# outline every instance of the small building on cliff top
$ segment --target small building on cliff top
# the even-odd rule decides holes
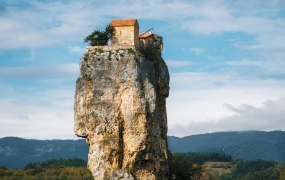
[[[142,41],[145,47],[146,46],[152,45],[154,40],[153,35],[155,33],[151,32],[147,32],[145,33],[139,34],[139,38],[141,42]]]
[[[139,34],[139,25],[137,19],[122,19],[120,20],[112,20],[110,24],[110,26],[114,29],[111,42],[112,45],[133,45],[137,47],[139,47],[139,42],[141,41],[146,45],[148,45],[152,43],[153,38],[153,32],[150,32]]]
[[[120,20],[112,20],[110,24],[110,26],[114,29],[111,42],[113,46],[114,45],[131,45],[138,46],[139,44],[139,26],[137,20],[138,19],[124,19]]]

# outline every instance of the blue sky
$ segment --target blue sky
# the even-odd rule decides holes
[[[171,77],[170,88],[170,95],[167,100],[168,128],[168,135],[183,136],[221,131],[264,130],[285,130],[285,1],[279,0],[242,0],[236,1],[220,0],[202,1],[186,0],[149,0],[141,1],[137,0],[81,1],[72,0],[68,1],[41,0],[21,1],[1,0],[0,5],[0,137],[11,136],[38,139],[74,139],[73,129],[73,111],[75,87],[75,82],[79,74],[79,62],[87,44],[83,44],[83,39],[95,29],[103,29],[112,19],[137,18],[142,32],[154,26],[154,32],[164,37],[164,49],[162,55],[168,65]]]

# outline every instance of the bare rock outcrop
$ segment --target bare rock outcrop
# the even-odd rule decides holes
[[[154,34],[155,42],[152,47],[145,48],[143,45],[139,48],[132,46],[123,45],[113,46],[101,46],[87,47],[86,51],[80,61],[80,75],[76,83],[74,126],[74,131],[77,136],[84,137],[89,145],[88,163],[88,167],[96,180],[111,179],[116,179],[161,180],[168,179],[168,155],[167,132],[166,98],[169,93],[169,74],[167,66],[161,56],[162,44],[162,38]]]

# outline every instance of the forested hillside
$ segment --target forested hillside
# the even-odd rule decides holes
[[[230,155],[215,153],[197,153],[190,152],[186,153],[175,153],[171,154],[170,159],[170,168],[171,174],[175,174],[175,180],[191,180],[195,179],[212,180],[231,180],[235,179],[242,180],[284,180],[285,174],[285,165],[277,162],[264,160],[258,160],[245,162],[241,159],[233,159]]]
[[[233,170],[231,174],[226,174],[221,176],[220,179],[223,180],[241,179],[244,180],[248,179],[251,180],[275,180],[281,179],[280,176],[283,175],[285,166],[284,164],[277,163],[272,161],[258,160],[246,162],[244,162],[241,160],[236,162],[236,166]]]
[[[25,166],[25,168],[23,169],[12,170],[7,168],[3,166],[0,166],[0,179],[7,180],[15,179],[16,180],[83,180],[81,179],[88,180],[92,180],[94,179],[91,174],[91,173],[86,167],[86,162],[81,159],[74,158],[70,159],[52,159],[45,162],[39,163],[31,163]]]
[[[19,168],[23,168],[26,164],[36,162],[41,162],[46,161],[52,159],[67,158],[71,158],[76,157],[87,161],[88,150],[88,146],[86,143],[85,139],[75,140],[32,140],[13,137],[0,138],[0,166],[5,166],[12,169]]]
[[[225,132],[213,133],[189,136],[181,138],[169,136],[169,148],[171,152],[213,152],[229,154],[234,158],[241,158],[245,161],[256,160],[260,159],[285,163],[285,132],[281,131],[264,132],[258,131],[248,131],[244,132]],[[75,140],[31,140],[13,137],[0,138],[0,166],[5,166],[9,168],[22,168],[29,163],[46,161],[50,159],[69,158],[77,157],[87,162],[88,146],[85,141],[85,139]]]
[[[172,152],[215,152],[229,154],[234,158],[241,158],[245,161],[255,160],[260,159],[280,162],[285,163],[285,131],[274,131],[270,132],[256,131],[245,131],[243,132],[221,132],[205,134],[189,136],[180,138],[172,136],[169,136],[169,147]]]
[[[230,155],[215,153],[199,153],[189,152],[187,153],[175,153],[169,154],[170,172],[171,177],[177,180],[191,180],[195,179],[212,180],[230,180],[234,179],[245,180],[285,180],[285,165],[277,162],[262,160],[258,160],[245,162],[241,159],[233,159]],[[52,159],[44,162],[32,163],[27,164],[23,169],[12,170],[0,165],[0,179],[15,179],[19,180],[23,179],[34,180],[56,180],[60,179],[79,180],[83,179],[88,180],[93,178],[89,170],[87,170],[85,161],[81,159],[75,158],[64,159],[60,158],[61,159]]]

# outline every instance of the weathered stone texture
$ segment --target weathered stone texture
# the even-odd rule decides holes
[[[133,46],[102,46],[100,47],[88,47],[80,62],[80,75],[76,83],[74,132],[78,136],[85,137],[90,147],[88,157],[88,167],[96,180],[109,179],[116,179],[121,173],[127,179],[133,179],[144,180],[148,179],[153,180],[168,179],[167,121],[166,108],[166,98],[169,92],[169,75],[167,67],[158,50],[153,47],[153,53],[148,54],[142,53]]]
[[[114,30],[112,40],[112,46],[113,44],[130,45],[135,45],[137,46],[139,42],[139,38],[137,34],[138,34],[138,30],[137,26],[125,26],[123,27],[114,27]]]

